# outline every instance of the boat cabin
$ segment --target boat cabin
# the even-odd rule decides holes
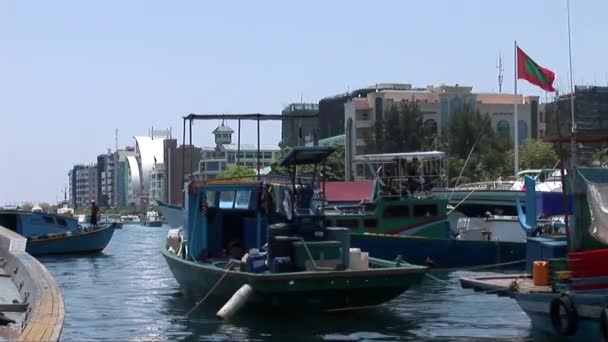
[[[285,156],[279,165],[287,167],[290,173],[290,181],[280,181],[266,177],[193,181],[188,184],[186,191],[186,212],[184,236],[187,246],[187,258],[194,260],[204,260],[210,258],[223,258],[227,257],[239,259],[250,250],[262,248],[268,240],[267,233],[269,224],[281,222],[289,222],[299,229],[298,233],[305,238],[314,236],[315,229],[323,225],[322,217],[313,203],[318,186],[317,165],[335,150],[330,147],[296,147]],[[298,165],[315,164],[311,177],[296,177]]]
[[[67,231],[74,231],[78,230],[78,224],[75,219],[59,215],[49,213],[31,212],[16,210],[4,210],[0,212],[0,225],[8,229],[16,232],[25,237],[36,236],[52,233],[64,233]]]

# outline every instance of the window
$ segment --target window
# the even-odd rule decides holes
[[[353,229],[357,229],[358,227],[358,220],[354,219],[340,219],[336,220],[336,226],[339,227],[344,227]]]
[[[376,120],[378,120],[382,119],[383,108],[382,103],[382,98],[379,97],[375,99],[375,114]]]
[[[415,205],[413,208],[413,212],[415,217],[422,217],[437,216],[437,206],[434,204],[427,204],[425,205]]]
[[[205,193],[206,197],[207,205],[209,207],[215,207],[215,198],[216,193],[214,192],[207,192]]]
[[[427,119],[424,123],[424,128],[426,132],[433,135],[437,133],[437,124],[435,120],[431,119]]]
[[[244,209],[245,209],[249,208],[249,205],[251,197],[251,191],[237,191],[236,193],[236,197],[235,208]]]
[[[263,158],[266,159],[272,159],[272,152],[263,152]]]
[[[235,197],[235,192],[233,191],[221,191],[219,199],[220,199],[219,206],[221,208],[233,208],[233,205]]]
[[[373,218],[368,218],[363,221],[363,224],[364,228],[369,229],[376,229],[377,227],[377,219]]]
[[[544,116],[543,118],[544,114],[543,112],[539,112],[539,123],[543,123],[544,119],[543,121],[544,118]]]
[[[228,152],[228,154],[227,159],[228,163],[235,163],[236,155],[236,153],[234,152]]]
[[[252,152],[246,152],[245,157],[245,158],[250,159],[251,159],[255,158],[255,154]]]
[[[48,224],[54,224],[55,222],[53,218],[49,216],[43,216],[43,221]]]
[[[500,120],[497,124],[497,132],[499,135],[500,136],[504,138],[510,137],[510,125],[508,121],[504,120]]]
[[[215,161],[213,162],[208,162],[206,166],[206,170],[209,171],[218,171],[219,169],[219,162]]]
[[[541,129],[539,131],[539,138],[542,138],[540,139],[544,138],[544,131],[545,130]]]
[[[409,217],[409,206],[407,205],[390,205],[385,208],[383,214],[383,218],[404,218]]]

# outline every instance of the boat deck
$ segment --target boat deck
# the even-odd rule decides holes
[[[534,285],[532,278],[529,274],[519,274],[517,275],[503,275],[487,276],[471,278],[466,277],[460,278],[460,283],[463,288],[470,288],[476,291],[484,291],[490,293],[495,293],[498,295],[509,295],[513,292],[536,293],[548,293],[552,292],[552,288],[549,286],[538,286]]]
[[[26,318],[25,313],[28,304],[23,304],[23,299],[16,285],[10,275],[5,268],[6,262],[5,260],[0,260],[0,265],[3,265],[0,269],[0,314],[0,322],[0,336],[13,340],[18,338],[22,330],[22,325]],[[10,320],[16,321],[14,323],[4,324]]]

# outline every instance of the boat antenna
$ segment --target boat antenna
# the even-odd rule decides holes
[[[567,11],[568,33],[568,44],[569,62],[570,84],[570,88],[571,92],[570,96],[571,112],[571,150],[572,158],[571,160],[572,168],[574,168],[576,164],[576,138],[575,140],[576,127],[574,109],[574,103],[575,89],[573,83],[572,55],[571,42],[571,35],[570,12],[570,2],[571,1],[567,0]]]
[[[504,70],[502,62],[502,58],[500,50],[499,49],[498,58],[498,63],[497,67],[498,71],[498,85],[499,93],[502,93],[503,75]]]

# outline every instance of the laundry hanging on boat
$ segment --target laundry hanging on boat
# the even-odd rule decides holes
[[[597,183],[587,180],[587,195],[591,216],[591,222],[589,230],[590,234],[601,242],[608,244],[608,184],[602,183]]]

